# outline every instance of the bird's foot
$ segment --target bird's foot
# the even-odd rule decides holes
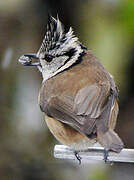
[[[109,151],[106,149],[104,149],[104,159],[103,159],[106,164],[108,164],[112,165],[114,163],[108,159],[109,153],[108,155]]]
[[[75,150],[74,154],[76,158],[79,162],[79,166],[81,163],[81,159],[82,159],[77,150],[76,152]]]

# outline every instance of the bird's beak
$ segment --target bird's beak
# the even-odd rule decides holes
[[[38,61],[39,62],[33,62],[33,59],[38,59],[39,60],[39,58],[35,55],[37,54],[26,54],[24,55],[19,58],[19,62],[25,66],[40,66],[40,62]]]

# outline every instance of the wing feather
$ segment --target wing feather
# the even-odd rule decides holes
[[[59,96],[51,97],[47,103],[46,109],[49,114],[50,115],[63,123],[67,124],[80,132],[88,135],[93,132],[93,130],[96,124],[97,119],[105,108],[105,105],[109,95],[109,86],[102,86],[90,85],[78,91],[75,97],[69,96],[70,95],[64,96],[63,95]],[[42,110],[43,108],[45,112],[45,110],[43,107]]]
[[[92,85],[89,87],[85,87],[78,92],[75,98],[74,103],[74,113],[75,111],[77,115],[90,115],[91,118],[95,118],[99,117],[99,116],[103,109],[104,102],[106,101],[109,92],[109,88],[108,84],[106,89],[106,86],[100,86]]]

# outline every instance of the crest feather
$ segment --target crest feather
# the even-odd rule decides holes
[[[50,54],[54,56],[61,55],[63,54],[70,49],[70,46],[77,42],[78,44],[78,38],[73,35],[73,31],[71,27],[67,33],[65,32],[63,24],[61,22],[57,16],[57,19],[54,18],[54,17],[50,16],[48,20],[47,29],[45,36],[43,40],[43,42],[38,52],[37,53],[37,57],[41,58],[45,58],[45,54]]]

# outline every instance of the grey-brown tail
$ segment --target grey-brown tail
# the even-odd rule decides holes
[[[122,150],[124,145],[122,141],[119,137],[113,130],[109,129],[106,133],[103,134],[98,132],[97,135],[98,141],[105,149],[110,150],[111,150],[118,153]]]

